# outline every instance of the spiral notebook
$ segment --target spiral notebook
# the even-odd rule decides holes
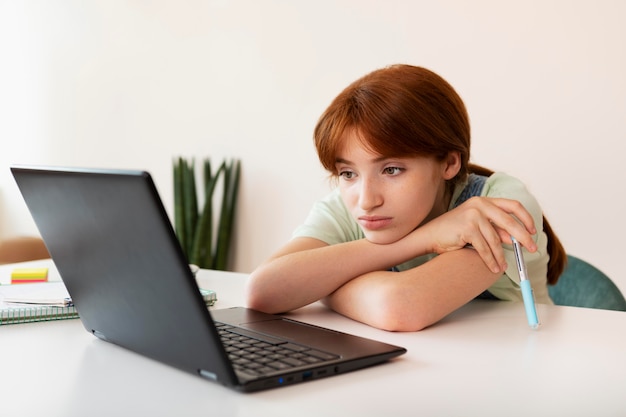
[[[78,312],[71,302],[69,295],[62,282],[47,282],[45,283],[13,284],[13,285],[0,286],[0,324],[10,324],[78,318]]]
[[[79,318],[79,314],[71,299],[62,281],[54,282],[19,284],[0,286],[0,325],[59,320]],[[216,294],[213,290],[199,289],[207,306],[212,306],[217,300]]]

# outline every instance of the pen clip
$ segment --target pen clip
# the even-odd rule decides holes
[[[527,272],[521,246],[517,240],[513,237],[511,237],[513,243],[514,253],[515,258],[518,272],[519,273],[520,281],[528,280]]]

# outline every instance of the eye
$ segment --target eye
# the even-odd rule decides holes
[[[392,176],[399,175],[403,170],[402,168],[396,167],[387,167],[383,169],[384,174],[386,174]]]
[[[348,180],[353,179],[356,175],[353,171],[347,170],[342,170],[344,171],[340,171],[338,175],[343,179]]]

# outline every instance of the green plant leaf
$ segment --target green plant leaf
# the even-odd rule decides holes
[[[187,239],[185,226],[184,207],[184,197],[183,176],[182,172],[183,168],[183,158],[179,158],[173,162],[173,166],[174,204],[174,228],[183,251],[187,257],[189,248],[186,245]]]
[[[194,231],[194,239],[192,248],[194,263],[200,267],[205,268],[211,263],[212,255],[212,241],[211,237],[213,233],[213,211],[212,200],[207,192],[206,185],[211,181],[211,165],[210,160],[206,159],[203,162],[203,189],[205,200]]]
[[[232,160],[224,172],[224,187],[220,217],[217,235],[216,254],[214,258],[214,269],[226,271],[230,249],[235,214],[235,210],[238,193],[240,173],[241,169],[239,160]]]
[[[193,263],[197,261],[192,257],[193,251],[193,244],[195,237],[195,232],[198,219],[198,208],[196,191],[195,172],[195,164],[193,160],[190,164],[183,160],[183,168],[182,172],[183,176],[183,194],[184,212],[185,244],[190,257],[189,262]]]

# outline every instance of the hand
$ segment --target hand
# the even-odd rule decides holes
[[[479,254],[485,263],[494,273],[502,272],[507,268],[502,243],[512,243],[511,236],[515,237],[528,251],[534,252],[537,248],[532,237],[536,232],[533,218],[520,202],[508,199],[481,197],[472,197],[456,208],[437,217],[420,228],[424,232],[429,234],[432,244],[432,251],[439,254],[460,249],[470,244]]]

